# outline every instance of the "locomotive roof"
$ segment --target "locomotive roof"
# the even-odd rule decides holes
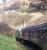
[[[22,31],[32,31],[36,30],[47,29],[47,23],[44,23],[42,24],[30,27],[23,28]]]

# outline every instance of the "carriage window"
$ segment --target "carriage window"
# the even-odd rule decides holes
[[[36,39],[40,39],[40,35],[38,31],[34,31],[33,33],[33,37],[38,38]]]
[[[23,34],[24,36],[28,36],[30,34],[28,32],[24,32]]]

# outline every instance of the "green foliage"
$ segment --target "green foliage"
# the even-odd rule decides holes
[[[21,48],[20,44],[16,44],[18,43],[14,40],[16,39],[12,37],[8,37],[5,35],[0,34],[0,50],[20,50],[18,49],[23,50],[25,49]]]

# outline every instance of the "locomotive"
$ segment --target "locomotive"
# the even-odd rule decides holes
[[[17,40],[23,43],[26,41],[28,41],[32,42],[37,45],[41,47],[43,50],[47,50],[47,23],[44,23],[42,24],[30,27],[27,27],[23,28],[20,30],[17,29],[16,34],[16,40]]]

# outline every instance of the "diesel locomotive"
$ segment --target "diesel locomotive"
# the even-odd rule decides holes
[[[43,50],[47,50],[47,23],[44,23],[42,24],[30,27],[27,27],[23,28],[20,30],[17,29],[16,34],[16,40],[17,40],[23,43],[26,41],[29,41],[34,43],[35,44],[39,45]]]

